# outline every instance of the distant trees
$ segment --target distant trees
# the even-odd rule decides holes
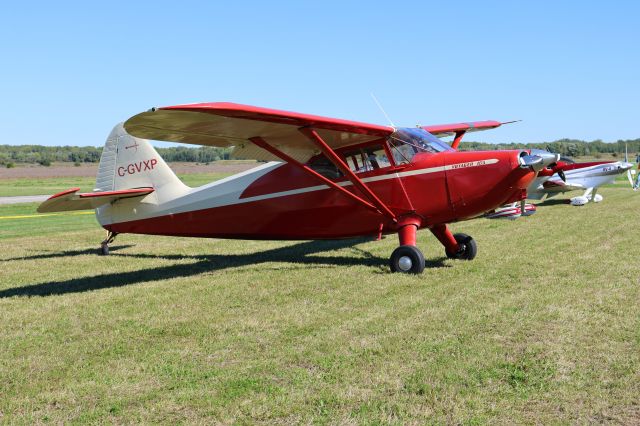
[[[53,162],[80,162],[93,163],[99,161],[102,150],[102,148],[90,147],[75,147],[69,146],[57,147],[53,147],[37,145],[0,145],[0,164],[5,165],[11,162],[16,163],[38,163],[44,165],[48,165]]]
[[[503,143],[497,144],[478,142],[462,142],[460,146],[460,150],[485,150],[508,149],[541,149],[567,156],[575,157],[588,156],[598,157],[602,154],[610,154],[616,157],[623,157],[626,144],[629,153],[636,153],[640,152],[640,139],[628,140],[619,140],[615,142],[608,143],[601,140],[597,140],[589,142],[571,139],[562,139],[557,141],[537,143]]]
[[[36,163],[44,165],[48,165],[54,162],[71,162],[78,165],[82,163],[98,163],[103,149],[90,146],[86,147],[68,146],[57,147],[34,145],[0,145],[0,165],[5,166],[10,163]],[[172,147],[168,148],[157,148],[158,152],[165,161],[195,162],[206,163],[229,158],[231,150],[230,148],[204,147],[193,148],[189,147]]]
[[[568,156],[576,157],[587,156],[598,157],[602,154],[608,154],[619,158],[623,157],[626,144],[631,158],[635,158],[635,154],[640,152],[640,139],[624,140],[608,143],[598,140],[589,142],[571,139],[562,139],[558,141],[526,144],[517,142],[496,144],[481,142],[462,142],[459,150],[484,150],[537,148]],[[53,162],[71,162],[77,165],[84,163],[97,163],[100,159],[102,148],[87,146],[83,147],[71,146],[56,147],[35,145],[0,145],[0,165],[5,167],[9,164],[22,163],[35,163],[47,165]],[[231,148],[206,147],[181,147],[157,148],[158,152],[166,162],[193,162],[206,163],[230,158]]]

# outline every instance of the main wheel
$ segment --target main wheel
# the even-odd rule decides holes
[[[477,245],[474,239],[470,236],[466,234],[462,233],[458,233],[453,235],[455,239],[461,247],[456,253],[452,253],[446,250],[445,251],[448,258],[452,259],[471,260],[475,258],[477,254]]]
[[[99,253],[102,255],[108,255],[109,253],[109,249],[108,244],[104,243],[102,243],[100,249]]]
[[[405,245],[399,247],[394,250],[390,258],[390,267],[392,272],[397,272],[418,274],[423,272],[425,265],[425,261],[424,256],[418,248],[414,246]]]

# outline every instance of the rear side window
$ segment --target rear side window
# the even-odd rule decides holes
[[[318,173],[330,179],[338,179],[343,176],[342,172],[328,159],[324,155],[320,155],[310,160],[307,166]]]

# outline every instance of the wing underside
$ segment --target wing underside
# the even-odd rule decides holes
[[[276,110],[228,103],[212,103],[175,106],[155,109],[137,115],[124,122],[125,129],[131,135],[148,139],[218,147],[235,147],[232,155],[236,158],[253,159],[271,161],[279,158],[250,142],[249,138],[260,137],[296,160],[303,162],[319,152],[299,131],[303,128],[313,128],[332,149],[368,142],[390,135],[394,129],[390,127]]]

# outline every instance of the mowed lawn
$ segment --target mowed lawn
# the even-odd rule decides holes
[[[79,187],[81,192],[92,192],[95,186],[95,177],[55,177],[51,178],[22,178],[0,179],[0,197],[35,195],[51,195],[70,188]],[[203,185],[230,175],[229,173],[187,173],[178,176],[186,185],[194,187]]]
[[[0,219],[0,423],[151,423],[378,423],[384,424],[463,423],[608,423],[637,424],[640,420],[640,267],[638,263],[640,195],[622,187],[603,188],[604,202],[578,208],[552,201],[532,217],[511,221],[476,220],[452,225],[455,231],[473,235],[479,246],[478,258],[470,262],[447,260],[442,248],[426,230],[418,234],[428,264],[424,274],[415,276],[388,273],[387,258],[398,242],[393,235],[379,242],[364,239],[332,242],[253,242],[119,235],[108,257],[95,255],[104,234],[91,215]],[[0,206],[0,216],[31,215],[36,205]]]

